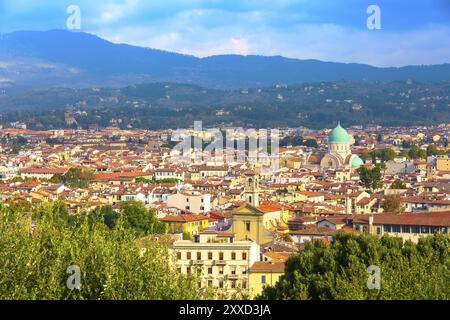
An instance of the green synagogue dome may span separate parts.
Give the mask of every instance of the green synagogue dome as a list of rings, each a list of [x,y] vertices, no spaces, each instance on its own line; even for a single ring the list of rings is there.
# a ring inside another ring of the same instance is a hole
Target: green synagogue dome
[[[337,127],[332,130],[329,135],[329,142],[333,142],[348,143],[351,141],[347,132],[344,128],[341,127],[340,123],[339,121]]]
[[[354,156],[351,162],[351,167],[357,168],[364,164],[363,160],[358,156]]]

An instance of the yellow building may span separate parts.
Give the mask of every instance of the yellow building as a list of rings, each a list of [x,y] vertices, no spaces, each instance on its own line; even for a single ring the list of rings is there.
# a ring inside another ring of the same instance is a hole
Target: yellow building
[[[236,236],[236,240],[250,240],[254,241],[260,245],[273,241],[273,236],[278,226],[282,226],[288,219],[288,211],[273,205],[259,205],[259,179],[255,172],[250,171],[244,174],[246,178],[244,192],[246,203],[232,211],[233,218],[232,231]]]
[[[302,159],[299,157],[291,157],[286,159],[286,167],[289,168],[293,169],[297,169],[297,170],[301,168],[302,163]]]
[[[438,156],[436,160],[436,169],[439,171],[450,171],[450,157],[448,156]]]
[[[249,281],[248,276],[249,269],[260,257],[260,248],[255,242],[249,241],[235,241],[233,234],[229,233],[204,231],[194,236],[194,240],[190,241],[182,240],[173,242],[173,251],[175,252],[177,269],[184,274],[191,274],[197,271],[200,277],[199,286],[200,289],[210,288],[215,290],[219,296],[229,297],[233,294],[240,293],[244,295],[248,294]]]
[[[265,261],[257,261],[251,266],[249,274],[249,297],[252,299],[259,295],[266,286],[272,286],[276,284],[280,277],[284,274],[285,266],[285,262]]]
[[[167,224],[168,228],[168,233],[182,233],[190,235],[190,236],[200,231],[208,229],[209,221],[208,217],[202,215],[186,214],[180,214],[182,215],[169,216],[159,219],[163,222]]]
[[[244,204],[244,205],[232,211],[233,219],[232,228],[232,232],[236,234],[237,240],[252,240],[256,242],[261,245],[273,241],[273,233],[269,231],[266,227],[270,227],[270,217],[261,210],[249,204]]]

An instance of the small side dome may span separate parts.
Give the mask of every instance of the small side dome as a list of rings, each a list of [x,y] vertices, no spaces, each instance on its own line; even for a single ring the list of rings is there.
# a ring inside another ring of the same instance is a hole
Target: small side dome
[[[363,160],[358,156],[354,156],[351,161],[351,167],[355,168],[359,168],[360,166],[364,164]]]
[[[350,139],[349,135],[345,129],[340,126],[340,123],[338,123],[337,127],[332,130],[329,135],[328,140],[330,142],[350,143]]]

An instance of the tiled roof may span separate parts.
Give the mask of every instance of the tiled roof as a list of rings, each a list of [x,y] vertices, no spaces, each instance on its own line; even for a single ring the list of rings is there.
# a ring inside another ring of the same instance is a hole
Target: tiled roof
[[[375,224],[382,224],[405,225],[432,226],[450,226],[450,211],[446,211],[444,212],[416,213],[412,213],[396,214],[390,213],[374,214],[373,217],[374,221],[372,222]],[[357,216],[353,219],[353,223],[368,224],[369,215],[360,215],[362,216]]]
[[[263,261],[257,261],[250,267],[250,272],[273,272],[284,273],[285,267],[285,263],[283,262]]]

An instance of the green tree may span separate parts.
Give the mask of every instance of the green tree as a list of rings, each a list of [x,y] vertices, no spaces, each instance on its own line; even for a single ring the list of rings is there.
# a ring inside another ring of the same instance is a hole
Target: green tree
[[[118,217],[118,213],[110,206],[98,206],[89,213],[89,220],[91,224],[97,223],[101,222],[111,229],[115,226],[116,221]]]
[[[85,188],[89,186],[89,184],[93,179],[94,175],[92,170],[83,168],[71,168],[63,175],[59,174],[55,174],[50,180],[50,182],[55,183],[63,183],[68,186],[76,188]]]
[[[340,232],[334,237],[334,241],[327,245],[320,241],[307,242],[305,249],[299,255],[291,256],[286,263],[285,273],[275,285],[266,287],[258,298],[263,299],[311,299],[315,300],[330,299],[375,299],[379,300],[404,299],[450,299],[450,256],[450,237],[446,235],[436,235],[420,239],[417,245],[408,240],[405,244],[401,238],[384,236],[380,239],[366,234],[356,235]],[[380,270],[380,289],[369,289],[367,285],[369,274],[366,269],[371,265],[378,266]]]
[[[397,179],[392,183],[391,188],[392,189],[407,189],[407,187],[405,183],[399,179]]]
[[[0,207],[0,277],[0,299],[76,299],[91,300],[106,299],[200,299],[209,297],[198,291],[196,276],[185,276],[178,272],[171,262],[173,257],[164,241],[153,241],[149,239],[137,242],[135,233],[125,227],[121,218],[117,222],[115,228],[111,230],[102,223],[89,223],[87,215],[76,227],[54,220],[55,213],[61,211],[61,206],[53,207],[49,205],[39,211],[39,218],[34,229],[30,229],[30,221],[15,214],[13,220],[9,212]],[[69,289],[67,285],[68,276],[67,270],[72,264],[79,267],[81,278],[81,289]]]
[[[414,159],[422,159],[426,158],[427,152],[426,150],[420,149],[417,145],[413,145],[409,151],[408,154],[409,158]]]
[[[125,227],[131,228],[139,235],[145,235],[159,233],[157,234],[162,234],[166,232],[166,225],[158,220],[157,219],[154,211],[146,209],[142,202],[134,201],[127,201],[121,203],[119,211],[119,215],[123,220]]]
[[[384,162],[392,160],[397,156],[397,154],[393,149],[389,148],[382,148],[384,149],[379,149],[372,151],[371,155],[374,163],[376,159],[380,159],[382,163],[383,162]]]
[[[374,191],[383,187],[383,176],[382,171],[383,167],[381,165],[377,164],[376,166],[371,169],[367,168],[366,166],[362,166],[357,170],[359,174],[361,183],[363,184],[365,188],[371,191]]]

